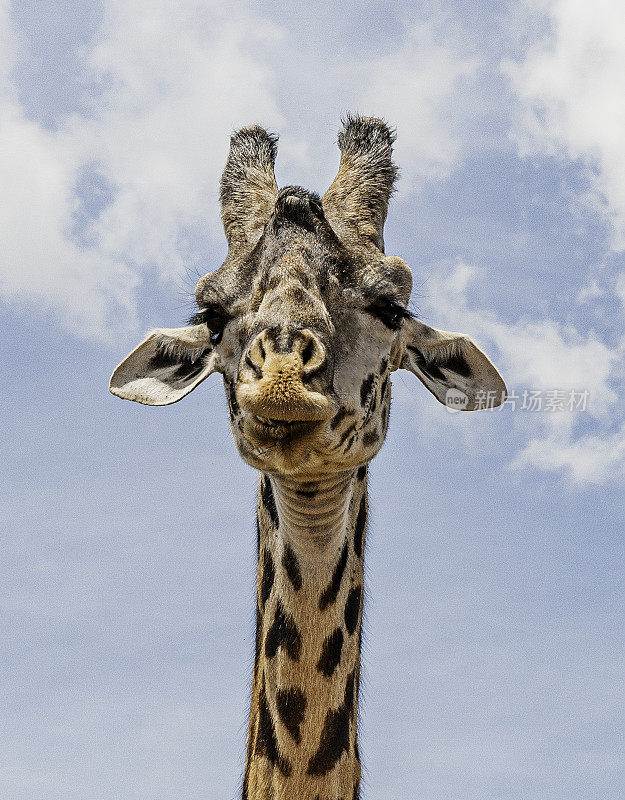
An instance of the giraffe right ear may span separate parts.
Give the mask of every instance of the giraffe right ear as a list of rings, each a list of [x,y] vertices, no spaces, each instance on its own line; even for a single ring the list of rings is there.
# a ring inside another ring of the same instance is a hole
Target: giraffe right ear
[[[498,407],[506,400],[506,387],[502,377],[489,359],[467,335],[433,329],[415,318],[404,321],[402,328],[399,366],[413,372],[432,394],[442,403],[455,410],[475,410]]]
[[[210,333],[205,325],[195,325],[189,327],[153,330],[116,368],[110,380],[109,388],[111,393],[121,398],[155,406],[169,405],[182,399],[211,374],[219,370],[218,359],[210,340]]]

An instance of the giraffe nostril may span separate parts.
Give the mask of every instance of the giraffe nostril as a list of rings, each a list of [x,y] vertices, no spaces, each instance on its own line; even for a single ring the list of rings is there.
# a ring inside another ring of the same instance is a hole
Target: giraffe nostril
[[[303,365],[306,365],[310,361],[313,356],[315,349],[315,342],[311,339],[306,345],[301,354],[302,360]]]
[[[302,364],[302,369],[303,375],[309,378],[320,370],[326,362],[326,353],[324,345],[316,335],[307,329],[300,332],[301,339],[293,347],[299,351]]]
[[[252,370],[257,378],[261,379],[263,374],[262,371],[261,366],[253,362],[249,354],[245,358],[245,362],[248,367]]]

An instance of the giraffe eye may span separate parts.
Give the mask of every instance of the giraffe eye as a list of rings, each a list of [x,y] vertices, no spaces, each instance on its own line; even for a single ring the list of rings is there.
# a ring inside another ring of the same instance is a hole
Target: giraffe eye
[[[399,329],[403,320],[407,318],[412,318],[413,314],[409,310],[393,299],[387,298],[381,298],[368,306],[367,311],[382,322],[385,326],[394,331]]]
[[[228,317],[222,309],[216,306],[210,306],[202,309],[192,317],[188,321],[190,325],[206,325],[210,332],[210,340],[213,345],[217,345],[221,340],[225,326],[228,321]]]

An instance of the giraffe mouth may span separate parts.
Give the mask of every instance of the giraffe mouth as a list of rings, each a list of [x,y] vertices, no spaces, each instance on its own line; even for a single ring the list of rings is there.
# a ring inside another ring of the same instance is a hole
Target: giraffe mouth
[[[274,439],[283,439],[305,434],[313,431],[320,425],[320,421],[300,420],[289,420],[277,419],[256,415],[249,415],[249,419],[254,433],[264,438],[267,437]]]

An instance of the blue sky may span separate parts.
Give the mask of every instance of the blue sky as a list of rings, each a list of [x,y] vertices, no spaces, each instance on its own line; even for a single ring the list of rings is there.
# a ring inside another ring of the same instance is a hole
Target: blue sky
[[[3,639],[0,795],[15,800],[159,800],[236,798],[242,768],[253,631],[255,474],[239,460],[229,436],[222,388],[216,375],[179,405],[157,410],[121,402],[107,393],[109,372],[149,327],[182,325],[190,309],[195,277],[218,266],[226,253],[218,218],[217,185],[232,128],[258,120],[281,135],[277,180],[323,191],[337,167],[336,135],[341,114],[351,111],[383,115],[398,128],[396,155],[403,176],[386,227],[387,250],[407,259],[416,278],[413,305],[430,325],[468,333],[489,353],[515,392],[589,391],[586,410],[573,413],[512,409],[462,415],[448,414],[409,373],[394,375],[394,404],[387,444],[372,466],[362,730],[366,797],[477,800],[611,800],[622,797],[625,669],[623,539],[625,456],[624,370],[625,256],[625,108],[625,13],[618,0],[425,3],[220,4],[204,0],[99,2],[5,1],[0,2],[0,167],[4,192],[0,212],[0,328],[3,342],[3,557],[0,564],[0,621]]]

